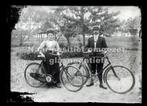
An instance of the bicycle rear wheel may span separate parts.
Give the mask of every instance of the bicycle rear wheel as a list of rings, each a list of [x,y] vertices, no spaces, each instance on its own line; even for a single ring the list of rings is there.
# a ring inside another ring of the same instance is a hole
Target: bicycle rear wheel
[[[72,66],[67,66],[67,67],[63,69],[60,73],[60,80],[63,85],[66,89],[70,91],[75,92],[79,91],[83,86],[83,79],[82,75],[78,69],[76,67]]]
[[[30,75],[32,74],[36,74],[38,72],[43,73],[43,70],[41,68],[39,63],[32,63],[30,64],[26,67],[26,68],[24,72],[24,76],[27,83],[28,84],[32,87],[36,87],[37,88],[42,86],[46,83],[44,82],[37,80],[37,78],[34,78]]]
[[[124,94],[130,91],[134,87],[135,83],[135,78],[132,72],[127,68],[123,66],[115,66],[108,68],[108,71],[107,69],[105,75],[106,79],[106,83],[107,85],[110,89],[111,90],[116,93],[120,94]]]

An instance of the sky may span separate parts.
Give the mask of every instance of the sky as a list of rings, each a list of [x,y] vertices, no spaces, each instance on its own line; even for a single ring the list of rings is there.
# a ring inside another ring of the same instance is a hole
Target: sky
[[[108,7],[108,11],[111,12],[116,12],[120,11],[120,13],[116,16],[121,20],[126,20],[131,17],[133,18],[137,16],[140,16],[141,14],[141,13],[140,9],[136,6],[105,6],[103,7]],[[59,7],[57,6],[35,6],[34,10],[35,9],[36,10],[43,11],[47,11],[51,12],[51,9],[54,8]],[[26,12],[29,10],[26,8],[23,10]],[[16,27],[18,26],[17,24]],[[22,26],[21,24],[20,26]]]
[[[141,15],[141,11],[140,8],[139,8],[135,6],[119,6],[113,7],[112,5],[109,9],[110,12],[113,12],[120,11],[120,14],[118,16],[119,19],[124,20],[128,19],[129,17],[133,17],[132,18],[136,16],[140,16]]]
[[[115,12],[120,11],[120,15],[119,13],[118,18],[121,20],[125,20],[129,18],[129,17],[133,17],[132,18],[136,16],[140,16],[141,14],[140,8],[139,8],[136,6],[106,6],[109,8],[109,12]],[[58,6],[40,6],[42,7],[38,6],[37,5],[36,9],[48,11],[51,9],[49,8],[55,8]]]

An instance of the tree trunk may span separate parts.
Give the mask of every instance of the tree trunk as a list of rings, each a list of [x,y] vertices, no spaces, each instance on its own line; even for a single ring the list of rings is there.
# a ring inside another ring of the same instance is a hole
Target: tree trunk
[[[86,34],[82,33],[83,37],[83,45],[85,49],[85,35]]]
[[[83,41],[83,45],[85,49],[85,38],[84,25],[84,11],[82,6],[81,9],[81,15],[82,13],[81,17],[82,29]]]
[[[137,29],[131,29],[129,30],[131,34],[131,35],[136,36],[137,32]]]
[[[20,42],[19,46],[22,46],[23,44],[23,35],[20,35]]]
[[[67,40],[68,44],[68,45],[69,50],[71,46],[70,42],[70,38],[68,36]]]

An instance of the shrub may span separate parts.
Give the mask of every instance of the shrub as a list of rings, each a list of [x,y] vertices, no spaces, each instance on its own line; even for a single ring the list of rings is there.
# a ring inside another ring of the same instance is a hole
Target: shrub
[[[62,58],[76,58],[84,56],[83,55],[83,53],[81,52],[66,52],[62,54]]]
[[[21,59],[28,60],[37,60],[41,59],[36,56],[38,56],[38,52],[24,52],[22,53],[17,53],[17,57],[18,55]]]
[[[43,58],[37,57],[38,56],[38,52],[29,52],[31,53],[26,52],[24,53],[17,53],[16,55],[20,57],[21,59],[28,60],[40,60]],[[84,56],[83,55],[83,53],[81,52],[66,52],[64,53],[63,53],[61,57],[64,58],[76,58]]]
[[[68,46],[64,43],[59,43],[60,48],[66,48]]]

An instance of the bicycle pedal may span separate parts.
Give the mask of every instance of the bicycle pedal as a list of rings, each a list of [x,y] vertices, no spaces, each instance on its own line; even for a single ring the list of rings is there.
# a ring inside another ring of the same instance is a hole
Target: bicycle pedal
[[[48,76],[45,78],[48,83],[50,83],[52,80],[52,78]]]
[[[45,80],[46,78],[46,82],[50,83],[51,81],[52,83],[53,79],[51,75],[49,73],[47,76],[46,74]]]

